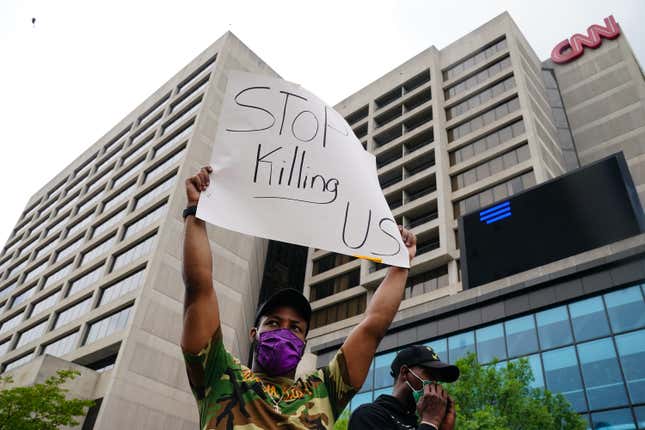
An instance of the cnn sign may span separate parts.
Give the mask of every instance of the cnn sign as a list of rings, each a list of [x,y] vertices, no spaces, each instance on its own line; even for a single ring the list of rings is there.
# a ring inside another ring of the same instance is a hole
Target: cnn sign
[[[600,46],[603,38],[608,39],[614,39],[620,35],[620,29],[612,14],[604,19],[605,27],[595,24],[588,27],[586,36],[578,33],[573,35],[569,40],[565,39],[554,47],[551,54],[551,59],[558,64],[563,64],[571,61],[579,57],[583,54],[585,47],[594,49]]]

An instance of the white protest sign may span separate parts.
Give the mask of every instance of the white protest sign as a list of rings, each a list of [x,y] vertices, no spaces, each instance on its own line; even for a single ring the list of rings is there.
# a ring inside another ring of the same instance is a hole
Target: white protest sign
[[[402,267],[409,267],[408,251],[402,241],[395,221],[382,193],[376,172],[375,156],[365,151],[347,123],[337,112],[302,87],[282,80],[241,72],[230,72],[211,161],[213,169],[210,186],[201,196],[197,212],[199,218],[215,225],[246,234],[352,255]]]

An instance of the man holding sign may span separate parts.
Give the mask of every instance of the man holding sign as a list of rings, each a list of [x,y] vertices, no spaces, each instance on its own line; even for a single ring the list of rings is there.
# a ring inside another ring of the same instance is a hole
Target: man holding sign
[[[363,384],[378,345],[385,334],[397,311],[403,295],[408,273],[406,268],[390,267],[385,278],[371,299],[362,322],[353,329],[329,365],[294,380],[296,367],[303,353],[312,310],[306,298],[294,290],[281,290],[260,306],[250,337],[253,343],[254,358],[251,370],[244,366],[224,348],[217,300],[212,281],[212,256],[204,222],[195,216],[195,206],[211,183],[212,168],[206,167],[186,181],[188,208],[185,212],[184,258],[183,263],[185,290],[184,319],[181,343],[191,387],[198,403],[201,430],[220,429],[330,429],[351,398]],[[408,266],[416,252],[416,237],[410,232],[400,227],[397,240],[404,244]],[[222,213],[230,210],[224,203],[218,208]]]

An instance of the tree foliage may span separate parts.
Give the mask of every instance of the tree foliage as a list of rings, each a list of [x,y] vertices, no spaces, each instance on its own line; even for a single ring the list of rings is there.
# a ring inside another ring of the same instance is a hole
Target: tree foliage
[[[66,399],[67,389],[62,388],[63,384],[79,375],[79,372],[70,370],[59,370],[56,375],[50,377],[42,383],[24,387],[6,387],[14,382],[11,377],[0,377],[0,430],[56,430],[62,426],[73,426],[78,424],[74,417],[83,417],[86,412],[85,408],[90,408],[94,404],[92,400]]]
[[[494,365],[483,366],[478,363],[473,353],[457,361],[456,365],[460,368],[460,378],[456,383],[446,385],[447,390],[455,400],[457,412],[457,430],[585,430],[586,426],[584,420],[572,410],[569,403],[562,394],[554,394],[545,389],[531,387],[534,377],[526,358],[507,363],[504,367]]]
[[[473,353],[456,362],[460,370],[460,377],[457,382],[450,384],[443,384],[456,403],[457,417],[455,430],[586,430],[585,420],[574,412],[563,395],[550,393],[547,389],[530,387],[535,378],[526,358],[509,363],[504,367],[493,365],[481,366]],[[347,430],[348,415],[347,409],[335,424],[334,430]]]

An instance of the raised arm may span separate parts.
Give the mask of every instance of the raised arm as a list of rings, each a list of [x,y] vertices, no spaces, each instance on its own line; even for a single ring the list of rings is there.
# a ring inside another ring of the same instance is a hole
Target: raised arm
[[[212,282],[212,256],[204,221],[198,219],[193,215],[188,215],[185,220],[183,251],[183,277],[185,289],[183,328],[181,342],[181,346],[184,351],[191,353],[197,353],[204,348],[220,326],[218,303]],[[210,167],[204,167],[195,175],[186,180],[187,207],[196,206],[201,192],[205,190],[210,182],[209,174],[213,171]]]
[[[377,347],[381,340],[385,335],[391,323],[395,316],[403,296],[409,270],[396,267],[390,267],[385,278],[375,292],[367,308],[363,321],[353,329],[344,343],[341,347],[346,360],[351,385],[357,389],[361,387],[364,382]],[[416,253],[416,238],[414,234],[403,228],[399,227],[404,242],[408,250],[411,262]]]

